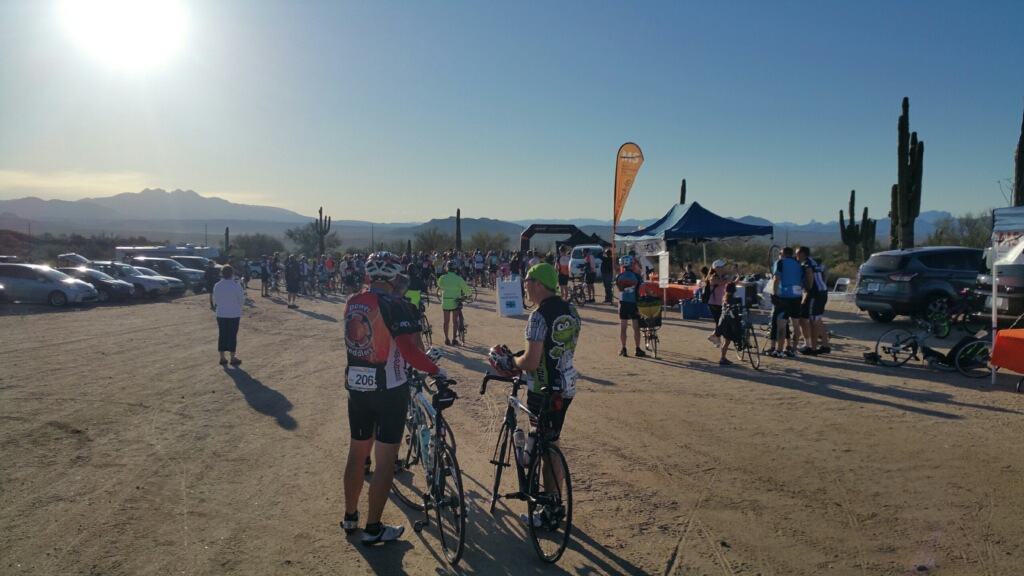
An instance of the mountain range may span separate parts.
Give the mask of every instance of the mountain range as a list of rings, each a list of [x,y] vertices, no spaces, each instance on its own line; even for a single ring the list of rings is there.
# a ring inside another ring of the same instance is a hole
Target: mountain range
[[[182,243],[209,243],[211,231],[214,239],[221,237],[224,228],[230,228],[232,235],[263,233],[283,238],[286,230],[311,222],[316,218],[280,208],[235,203],[219,198],[206,198],[191,190],[146,189],[136,193],[124,193],[102,198],[88,198],[76,201],[48,200],[32,197],[0,201],[0,228],[21,231],[31,230],[36,233],[96,235],[131,235]],[[385,240],[411,238],[417,233],[434,228],[443,233],[454,234],[456,219],[452,217],[424,222],[378,223],[355,220],[332,220],[332,228],[348,246]],[[594,219],[505,221],[486,218],[463,218],[462,223],[463,238],[467,238],[480,231],[504,234],[515,240],[524,228],[535,223],[574,224],[588,234],[593,233],[611,239],[611,221]],[[774,223],[762,218],[748,215],[734,219],[743,223],[774,226],[776,242],[820,244],[839,241],[838,221],[801,224],[786,222]],[[921,212],[915,227],[916,235],[922,238],[934,231],[935,222],[951,214],[941,211]],[[619,221],[619,230],[632,230],[655,223],[656,218],[644,220],[635,219]],[[888,236],[889,218],[878,219],[877,232],[880,239]]]

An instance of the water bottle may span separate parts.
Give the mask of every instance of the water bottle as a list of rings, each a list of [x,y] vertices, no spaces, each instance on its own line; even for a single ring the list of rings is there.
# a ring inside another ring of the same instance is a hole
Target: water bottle
[[[526,433],[521,429],[516,429],[513,435],[513,437],[516,461],[521,463],[524,459],[524,447],[526,443]]]
[[[531,455],[533,449],[537,434],[535,431],[531,431],[527,438],[525,447],[523,451],[521,460],[522,466],[527,467],[530,465],[530,461]]]
[[[424,426],[420,430],[419,435],[419,439],[421,450],[421,457],[428,470],[431,466],[431,454],[430,449],[431,433],[430,429]]]

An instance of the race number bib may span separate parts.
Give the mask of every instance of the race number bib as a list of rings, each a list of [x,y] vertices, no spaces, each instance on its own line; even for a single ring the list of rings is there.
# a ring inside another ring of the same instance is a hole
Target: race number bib
[[[574,397],[576,390],[576,386],[578,375],[577,371],[573,368],[562,372],[562,385],[563,389],[562,394],[565,398],[570,398]]]
[[[347,387],[351,390],[365,392],[377,390],[377,369],[370,367],[359,367],[349,366],[347,374]]]

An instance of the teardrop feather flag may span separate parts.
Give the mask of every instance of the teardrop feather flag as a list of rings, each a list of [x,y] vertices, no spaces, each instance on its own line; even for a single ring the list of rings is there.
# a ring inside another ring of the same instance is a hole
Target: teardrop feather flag
[[[643,155],[640,149],[636,144],[629,142],[621,146],[618,152],[616,162],[613,216],[613,251],[614,249],[614,237],[620,217],[638,171],[643,162]]]

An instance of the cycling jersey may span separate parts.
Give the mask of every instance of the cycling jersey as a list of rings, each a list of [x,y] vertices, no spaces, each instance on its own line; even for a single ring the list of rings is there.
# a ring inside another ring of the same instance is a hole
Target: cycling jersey
[[[557,296],[552,296],[545,299],[529,317],[525,333],[527,341],[543,342],[543,351],[540,364],[535,371],[526,373],[526,379],[529,384],[529,392],[538,393],[545,387],[560,391],[564,398],[574,398],[578,375],[574,367],[574,354],[581,327],[580,318],[575,307]]]
[[[565,276],[569,275],[569,266],[571,259],[569,255],[565,254],[558,258],[558,273]]]
[[[637,290],[642,281],[638,274],[630,270],[624,270],[616,279],[616,285],[619,289],[619,298],[620,302],[633,303],[637,303]]]
[[[438,279],[437,283],[442,291],[442,310],[454,310],[460,307],[457,299],[464,295],[472,295],[472,290],[461,276],[453,272],[448,272]]]
[[[407,382],[406,364],[395,341],[395,337],[419,332],[419,325],[408,312],[408,308],[395,302],[390,295],[375,288],[370,288],[349,298],[344,311],[344,333],[347,352],[346,388],[352,391],[367,392],[396,388]]]

